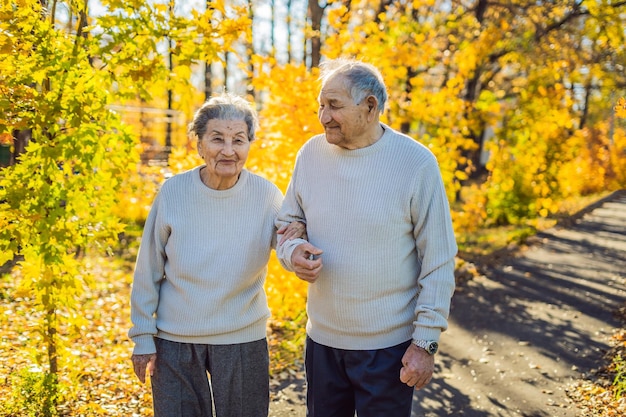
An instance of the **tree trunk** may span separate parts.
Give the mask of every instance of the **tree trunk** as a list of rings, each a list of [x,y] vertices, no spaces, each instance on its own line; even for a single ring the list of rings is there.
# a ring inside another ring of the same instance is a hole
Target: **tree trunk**
[[[292,0],[287,0],[287,42],[286,49],[287,47],[287,62],[291,64],[293,60],[292,53],[292,46],[291,42],[292,38],[292,26],[291,28],[292,20],[291,16],[292,10]]]
[[[24,130],[17,130],[13,131],[14,141],[14,149],[11,160],[11,164],[18,163],[20,159],[20,155],[24,153],[25,149],[28,144],[32,139],[32,129],[26,129]]]
[[[56,311],[53,307],[49,307],[46,314],[45,324],[46,326],[45,333],[46,331],[46,345],[48,354],[48,358],[49,372],[54,375],[58,375],[57,340],[56,342],[57,334]]]
[[[585,90],[584,107],[582,110],[582,112],[579,123],[579,129],[583,129],[586,125],[586,123],[588,116],[588,110],[590,99],[592,87],[591,86],[591,80],[588,80],[585,86]]]
[[[276,41],[275,37],[276,23],[276,4],[274,0],[271,0],[270,3],[271,12],[270,33],[270,57],[274,58],[276,51]]]
[[[481,166],[480,158],[482,151],[485,124],[481,122],[479,131],[470,131],[469,138],[477,145],[477,149],[466,151],[465,155],[472,165],[473,169],[469,174],[470,179],[478,178],[484,173],[485,169]],[[480,78],[482,74],[481,68],[477,67],[474,74],[465,84],[465,94],[464,101],[468,104],[467,108],[472,108],[479,94],[482,87]],[[487,0],[479,0],[475,6],[474,13],[477,21],[482,25],[488,5]],[[471,120],[475,117],[470,110],[465,113],[466,120]]]
[[[205,101],[209,99],[212,95],[212,72],[211,63],[209,62],[205,62],[204,81],[204,83]]]
[[[308,0],[308,12],[311,28],[311,32],[312,34],[309,40],[311,49],[310,52],[310,60],[309,69],[318,67],[321,59],[321,22],[324,16],[325,6],[322,7],[318,2],[318,0]]]
[[[204,79],[204,83],[205,101],[209,100],[213,93],[212,88],[212,79],[213,81],[212,72],[212,66],[211,62],[205,62]],[[213,9],[212,2],[214,0],[206,0],[206,10],[208,11]]]
[[[252,77],[254,76],[254,70],[253,57],[255,53],[254,46],[254,33],[251,29],[251,35],[250,42],[246,46],[247,54],[248,70],[248,74],[246,82],[246,90],[249,95],[254,99],[256,95],[255,92],[252,81]],[[247,6],[248,8],[248,15],[252,23],[251,26],[254,27],[254,12],[252,0],[248,0]]]
[[[228,90],[228,84],[229,72],[228,68],[229,62],[229,52],[225,52],[224,55],[224,62],[223,73],[224,77],[223,82],[223,90],[226,91]]]

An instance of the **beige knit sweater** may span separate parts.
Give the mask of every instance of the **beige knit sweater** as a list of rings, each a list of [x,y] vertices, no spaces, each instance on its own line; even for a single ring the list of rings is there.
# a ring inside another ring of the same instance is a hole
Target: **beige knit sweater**
[[[200,167],[167,179],[156,197],[146,222],[136,264],[131,299],[131,317],[133,325],[128,334],[135,343],[134,354],[146,354],[155,352],[153,336],[177,342],[212,344],[232,344],[260,340],[266,336],[266,322],[270,314],[263,286],[266,277],[268,260],[275,241],[274,220],[282,202],[282,194],[272,183],[243,169],[235,187],[221,191],[210,189],[201,182],[199,173]]]
[[[428,148],[384,125],[385,133],[374,145],[349,151],[326,142],[324,135],[315,136],[303,146],[297,156],[294,173],[277,221],[278,226],[298,219],[306,222],[309,241],[323,251],[323,268],[317,281],[309,285],[307,309],[308,315],[307,333],[317,343],[341,349],[376,349],[393,346],[413,338],[419,340],[438,340],[441,332],[446,329],[451,299],[455,287],[454,260],[457,248],[452,227],[449,207],[437,161]],[[279,259],[285,268],[292,270],[291,253],[302,240],[294,239],[276,249]]]

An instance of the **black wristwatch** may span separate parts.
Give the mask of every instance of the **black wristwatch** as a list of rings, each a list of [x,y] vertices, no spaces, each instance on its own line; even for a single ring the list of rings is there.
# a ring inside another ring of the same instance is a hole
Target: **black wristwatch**
[[[419,347],[425,349],[428,354],[433,355],[437,353],[438,349],[438,343],[435,341],[417,340],[413,340],[413,344]]]

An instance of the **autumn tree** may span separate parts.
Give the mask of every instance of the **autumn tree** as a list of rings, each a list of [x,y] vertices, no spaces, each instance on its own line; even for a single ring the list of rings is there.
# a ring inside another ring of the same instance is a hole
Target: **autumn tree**
[[[528,217],[549,215],[558,209],[560,199],[605,188],[612,181],[608,158],[598,157],[598,150],[615,145],[602,139],[603,124],[610,116],[609,101],[602,99],[624,88],[624,2],[603,2],[497,3],[486,1],[440,3],[429,0],[409,1],[356,1],[312,4],[311,9],[326,17],[319,31],[322,57],[355,56],[376,64],[382,71],[391,92],[387,123],[429,146],[439,158],[451,202],[462,201],[462,188],[472,183],[482,184],[478,195],[489,197],[480,218],[490,218],[493,223],[519,222]],[[592,178],[598,168],[609,176],[600,181],[591,181],[587,187],[564,185],[575,180],[570,167],[576,165],[586,173],[577,179]],[[519,140],[522,135],[531,135],[531,140]],[[501,187],[506,178],[505,184],[515,183],[515,187]]]
[[[41,376],[46,382],[46,400],[36,412],[41,415],[55,415],[60,392],[57,388],[59,371],[67,364],[62,352],[64,338],[80,327],[81,318],[76,312],[75,300],[88,280],[88,274],[81,265],[78,250],[96,244],[105,250],[114,240],[123,227],[110,213],[115,201],[115,190],[129,163],[134,157],[132,136],[116,115],[106,107],[113,100],[108,91],[101,87],[112,84],[108,75],[94,70],[91,64],[90,39],[84,34],[87,3],[77,4],[73,9],[79,17],[72,34],[57,29],[54,14],[48,14],[39,1],[24,1],[17,3],[3,2],[0,11],[2,18],[0,62],[1,70],[0,86],[6,99],[0,102],[1,109],[0,134],[29,128],[33,136],[18,164],[0,170],[0,264],[20,255],[21,279],[16,290],[33,298],[41,313],[36,332],[32,335],[44,348],[35,352],[35,361],[45,369]]]

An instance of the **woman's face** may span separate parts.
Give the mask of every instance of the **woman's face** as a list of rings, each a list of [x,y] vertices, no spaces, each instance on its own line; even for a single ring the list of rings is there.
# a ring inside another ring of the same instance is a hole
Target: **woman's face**
[[[219,120],[213,119],[208,122],[205,135],[198,142],[198,153],[204,160],[206,164],[206,176],[202,178],[208,186],[215,189],[228,189],[235,185],[247,159],[250,147],[250,142],[248,138],[248,130],[246,122],[242,120]]]

